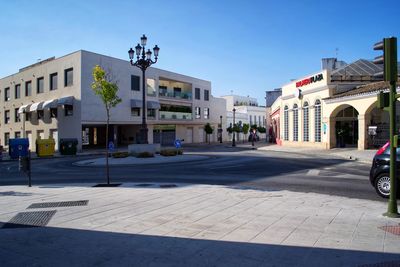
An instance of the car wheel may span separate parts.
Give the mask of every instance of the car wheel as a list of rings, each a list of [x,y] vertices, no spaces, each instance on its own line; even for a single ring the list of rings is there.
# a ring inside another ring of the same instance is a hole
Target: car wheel
[[[388,198],[390,194],[390,179],[389,174],[385,173],[378,175],[376,179],[375,180],[375,187],[376,191],[381,197]]]

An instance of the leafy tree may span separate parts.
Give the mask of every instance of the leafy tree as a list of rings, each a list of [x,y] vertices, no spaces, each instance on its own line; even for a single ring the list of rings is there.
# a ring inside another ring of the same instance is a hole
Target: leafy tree
[[[257,128],[257,131],[261,133],[266,133],[266,128],[265,127],[261,127],[261,126]]]
[[[93,69],[92,74],[93,78],[92,86],[91,84],[92,89],[96,95],[98,95],[104,104],[106,109],[107,120],[106,129],[106,172],[107,184],[110,184],[109,169],[109,163],[108,157],[109,159],[108,141],[110,113],[111,108],[113,108],[123,100],[117,96],[118,89],[118,85],[110,79],[110,74],[106,74],[108,73],[97,64]]]
[[[247,140],[247,135],[249,131],[250,127],[250,125],[245,123],[245,125],[244,123],[242,129],[244,136],[245,134],[245,140]]]
[[[204,127],[204,129],[207,135],[206,134],[208,141],[209,144],[210,142],[210,140],[209,135],[212,134],[214,129],[211,127],[210,123],[207,123]]]

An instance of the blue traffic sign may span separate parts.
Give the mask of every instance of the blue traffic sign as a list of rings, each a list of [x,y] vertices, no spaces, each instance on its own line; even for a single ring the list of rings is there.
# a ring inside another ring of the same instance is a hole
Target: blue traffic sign
[[[175,148],[176,147],[177,148],[181,148],[182,145],[181,140],[177,139],[174,141]]]
[[[111,140],[108,145],[108,147],[109,151],[113,151],[115,148],[114,144]]]

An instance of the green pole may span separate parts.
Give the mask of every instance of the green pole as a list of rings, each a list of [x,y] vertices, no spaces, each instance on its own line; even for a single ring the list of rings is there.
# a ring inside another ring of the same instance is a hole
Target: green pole
[[[390,124],[390,193],[388,205],[388,211],[384,215],[388,217],[399,217],[397,206],[396,194],[397,188],[397,182],[396,163],[397,155],[396,151],[398,140],[397,130],[396,123],[396,108],[397,96],[396,92],[397,70],[397,39],[392,37],[393,38],[384,38],[384,55],[385,59],[384,66],[385,80],[390,82],[390,104],[389,108]]]

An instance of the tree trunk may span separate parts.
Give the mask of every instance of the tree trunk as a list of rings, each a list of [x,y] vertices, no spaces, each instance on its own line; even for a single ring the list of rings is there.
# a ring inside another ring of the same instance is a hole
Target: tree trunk
[[[108,142],[109,136],[108,138],[109,132],[109,109],[107,109],[107,116],[106,133],[106,174],[107,182],[108,186],[110,184],[109,169],[109,157]]]

